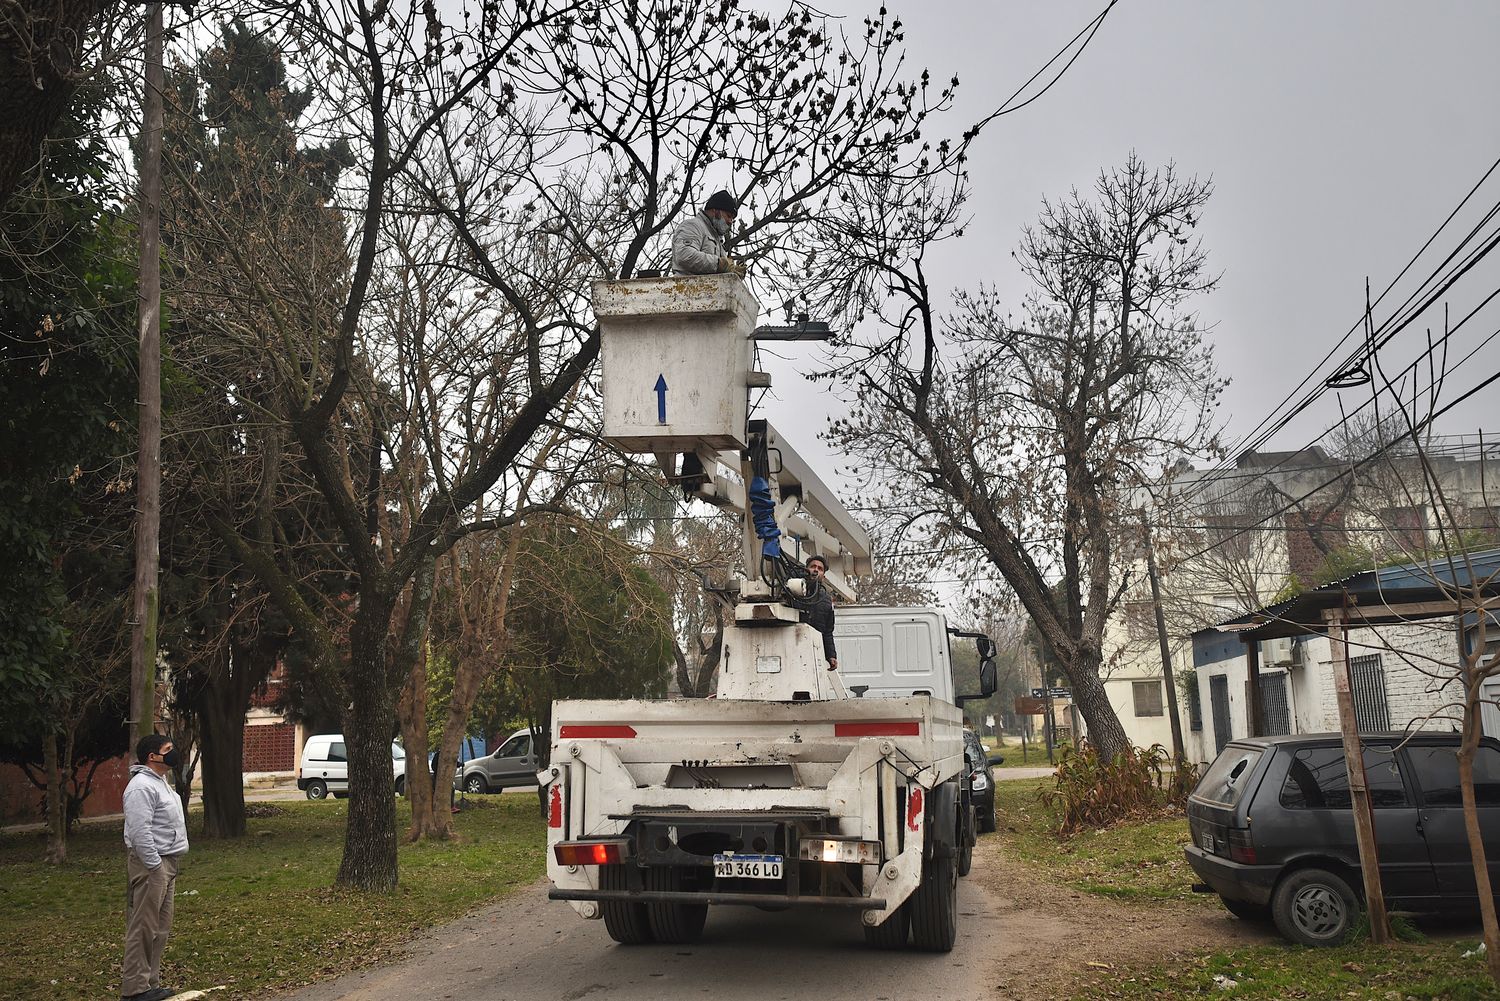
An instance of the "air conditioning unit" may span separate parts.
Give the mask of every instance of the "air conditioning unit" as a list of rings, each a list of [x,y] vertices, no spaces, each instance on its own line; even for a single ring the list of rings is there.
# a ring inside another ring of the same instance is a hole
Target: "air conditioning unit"
[[[1265,641],[1261,643],[1262,663],[1266,665],[1292,663],[1294,645],[1291,637],[1282,637]]]

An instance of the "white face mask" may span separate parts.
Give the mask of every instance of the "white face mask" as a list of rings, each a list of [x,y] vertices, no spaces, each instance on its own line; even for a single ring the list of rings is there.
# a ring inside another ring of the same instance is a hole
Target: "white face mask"
[[[720,217],[709,217],[709,223],[714,232],[721,237],[727,235],[731,227],[731,222]]]

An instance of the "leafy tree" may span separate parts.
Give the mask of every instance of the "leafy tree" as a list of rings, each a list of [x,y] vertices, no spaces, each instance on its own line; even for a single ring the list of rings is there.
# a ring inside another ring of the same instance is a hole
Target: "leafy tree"
[[[89,89],[69,111],[40,177],[14,197],[0,216],[0,399],[0,478],[7,486],[0,504],[0,657],[0,737],[24,760],[46,760],[50,830],[48,857],[61,862],[66,855],[63,781],[74,761],[110,751],[107,736],[78,740],[81,732],[95,733],[112,689],[117,635],[106,627],[124,620],[112,598],[128,575],[121,526],[130,524],[120,461],[133,426],[133,275],[130,233],[105,181],[106,148],[96,125],[102,94]],[[119,744],[125,735],[115,718]]]

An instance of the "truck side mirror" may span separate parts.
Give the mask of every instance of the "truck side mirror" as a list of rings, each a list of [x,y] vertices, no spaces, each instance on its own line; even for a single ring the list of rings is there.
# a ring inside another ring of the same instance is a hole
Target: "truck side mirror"
[[[981,697],[987,698],[995,693],[998,687],[997,678],[997,667],[993,658],[987,656],[981,661],[980,670],[980,677]]]
[[[981,660],[985,660],[992,659],[994,651],[994,642],[987,636],[982,635],[976,638],[976,646],[978,654]]]

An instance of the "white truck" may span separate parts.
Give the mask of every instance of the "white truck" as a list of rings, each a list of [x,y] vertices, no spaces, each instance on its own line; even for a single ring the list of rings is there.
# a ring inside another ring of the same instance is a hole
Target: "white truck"
[[[553,706],[550,765],[539,773],[547,807],[549,896],[569,902],[582,918],[602,919],[611,937],[624,944],[690,942],[702,932],[709,905],[820,906],[860,913],[867,939],[876,947],[949,951],[957,935],[956,883],[975,838],[959,702],[994,693],[995,670],[988,638],[966,632],[979,644],[981,692],[961,697],[954,692],[949,628],[939,610],[841,606],[837,610],[838,671],[826,664],[821,634],[801,621],[800,607],[816,596],[790,548],[828,560],[827,587],[847,597],[844,573],[869,571],[869,538],[774,430],[763,421],[746,421],[745,386],[765,383],[749,370],[751,339],[788,328],[751,328],[759,309],[735,275],[598,283],[593,301],[604,331],[605,434],[623,447],[656,452],[668,479],[690,494],[745,516],[744,573],[729,582],[721,596],[732,608],[713,699],[560,701]],[[718,338],[712,373],[692,383],[703,345]],[[668,410],[662,386],[686,391],[686,414]],[[653,385],[658,399],[641,398],[640,387]]]

